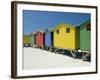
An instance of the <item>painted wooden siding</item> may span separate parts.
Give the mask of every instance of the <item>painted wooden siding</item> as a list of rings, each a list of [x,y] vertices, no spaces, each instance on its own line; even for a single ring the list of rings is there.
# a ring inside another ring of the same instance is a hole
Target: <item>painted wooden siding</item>
[[[36,34],[36,45],[40,47],[43,47],[45,42],[44,41],[44,33],[38,32]]]
[[[80,48],[80,37],[79,39],[80,36],[79,31],[79,27],[76,27],[75,30],[75,48],[78,49]]]
[[[48,29],[45,33],[45,46],[50,47],[54,46],[53,45],[53,32],[50,32]]]
[[[31,34],[30,37],[30,43],[32,47],[36,44],[36,36],[33,34]]]
[[[76,41],[75,37],[75,33],[76,33],[75,28],[75,27],[69,24],[62,24],[58,25],[56,29],[54,31],[54,47],[58,48],[71,49],[75,49],[80,47],[76,44],[75,43],[75,39]],[[66,33],[66,28],[70,28],[70,33]],[[59,30],[59,34],[56,33],[56,30]],[[78,38],[77,41],[78,43]],[[78,34],[76,34],[76,35],[77,35]],[[76,45],[77,45],[77,46],[76,47]]]
[[[46,46],[50,47],[51,45],[51,33],[49,32],[48,31],[45,35],[45,46]]]
[[[88,21],[86,22],[80,26],[80,49],[85,50],[90,50],[91,48],[91,31],[87,31],[87,28],[86,27],[88,23],[89,25],[90,21]]]

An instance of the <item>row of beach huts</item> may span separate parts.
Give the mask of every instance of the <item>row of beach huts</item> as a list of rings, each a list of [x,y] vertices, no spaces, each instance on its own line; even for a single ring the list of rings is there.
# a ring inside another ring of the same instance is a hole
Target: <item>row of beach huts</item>
[[[77,54],[81,54],[82,52],[82,59],[84,60],[91,56],[91,24],[90,20],[91,19],[87,20],[81,24],[80,24],[76,26],[69,24],[62,23],[56,26],[55,29],[51,30],[47,29],[45,31],[41,30],[39,30],[35,32],[33,32],[29,35],[24,35],[23,44],[25,48],[26,45],[31,47],[40,48],[44,50],[51,51],[57,53],[65,54],[64,53],[64,52],[69,51],[73,58],[76,58]]]

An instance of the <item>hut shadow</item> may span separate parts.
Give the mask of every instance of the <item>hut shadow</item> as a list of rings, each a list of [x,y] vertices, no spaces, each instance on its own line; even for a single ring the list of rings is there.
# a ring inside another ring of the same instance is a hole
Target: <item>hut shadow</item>
[[[75,56],[76,54],[75,59],[82,59],[82,55],[83,56],[81,52],[75,52]],[[66,56],[73,57],[71,53],[69,52],[71,51],[65,50],[64,55]],[[86,58],[87,59],[83,61],[86,61],[91,62],[91,56],[90,55]]]
[[[71,51],[65,50],[64,55],[67,56],[72,57],[71,53],[69,52]]]
[[[83,56],[82,52],[76,52],[76,58],[78,59],[82,59],[83,57]],[[91,61],[91,55],[90,55],[87,57],[86,58],[84,61],[92,62]]]

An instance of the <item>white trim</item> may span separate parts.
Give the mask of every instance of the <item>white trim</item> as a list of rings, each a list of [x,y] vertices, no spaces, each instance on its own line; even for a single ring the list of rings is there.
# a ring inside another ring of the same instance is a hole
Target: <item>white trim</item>
[[[17,7],[17,17],[18,15],[17,20],[17,25],[18,23],[17,28],[17,36],[18,34],[17,41],[17,68],[18,66],[17,70],[18,76],[38,75],[49,74],[54,74],[61,73],[59,74],[64,73],[71,73],[86,72],[92,72],[97,70],[95,70],[96,68],[95,63],[96,65],[95,59],[96,61],[95,57],[96,59],[96,52],[95,54],[96,50],[96,47],[94,46],[96,42],[96,35],[95,37],[96,29],[96,21],[95,23],[96,19],[95,21],[96,10],[94,9],[86,8],[66,7],[51,6],[39,5],[32,5],[22,4],[18,4]],[[66,68],[68,69],[64,68],[62,68],[56,69],[58,68],[54,69],[47,69],[33,70],[35,69],[31,70],[22,70],[22,45],[23,47],[22,42],[22,35],[23,27],[22,23],[23,21],[22,17],[23,13],[21,12],[24,10],[37,10],[48,11],[52,11],[67,12],[76,12],[87,13],[91,13],[91,27],[92,25],[91,30],[91,59],[92,57],[91,62],[91,66],[89,67],[90,66],[86,67],[83,67],[79,68],[81,67],[75,68]]]

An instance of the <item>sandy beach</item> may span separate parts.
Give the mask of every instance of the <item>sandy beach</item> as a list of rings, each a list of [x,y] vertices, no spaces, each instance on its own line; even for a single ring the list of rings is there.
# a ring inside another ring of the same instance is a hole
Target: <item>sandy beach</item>
[[[77,67],[84,67],[91,66],[91,62],[84,61],[81,59],[75,59],[71,57],[65,55],[57,54],[56,54],[52,52],[49,52],[41,49],[26,47],[24,47],[23,50],[23,69],[42,69],[57,68],[62,68]]]

